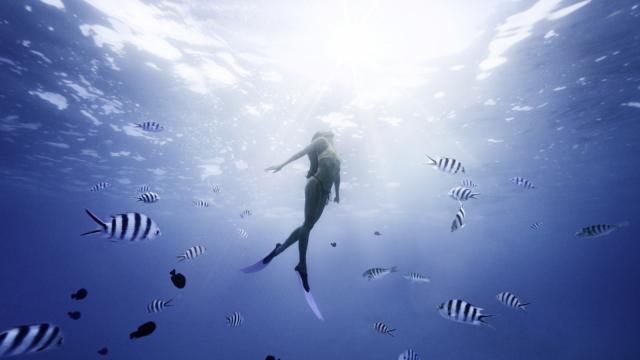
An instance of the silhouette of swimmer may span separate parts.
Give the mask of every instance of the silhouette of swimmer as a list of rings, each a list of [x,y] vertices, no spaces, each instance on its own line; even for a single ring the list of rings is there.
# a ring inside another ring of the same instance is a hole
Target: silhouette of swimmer
[[[298,241],[299,255],[299,261],[295,268],[301,278],[307,301],[314,312],[321,320],[322,318],[310,294],[308,278],[306,257],[310,231],[319,219],[329,199],[332,187],[335,187],[335,193],[334,202],[339,203],[340,199],[340,159],[334,147],[334,134],[330,132],[318,132],[313,136],[311,144],[295,154],[285,162],[279,165],[268,167],[266,171],[278,172],[286,165],[306,155],[310,158],[310,168],[307,175],[308,181],[305,188],[305,198],[304,223],[293,231],[283,244],[276,244],[275,248],[261,261],[242,270],[246,272],[254,272],[262,270],[271,260],[283,252],[294,243]]]

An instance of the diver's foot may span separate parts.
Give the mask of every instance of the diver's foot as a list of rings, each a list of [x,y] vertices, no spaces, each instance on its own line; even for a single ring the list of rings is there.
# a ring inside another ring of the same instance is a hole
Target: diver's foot
[[[295,271],[298,272],[303,284],[304,289],[308,294],[310,291],[310,289],[308,281],[308,275],[306,270],[306,266],[297,265],[295,268]]]
[[[267,264],[277,255],[277,251],[281,245],[280,243],[277,243],[274,249],[262,260],[263,264]]]

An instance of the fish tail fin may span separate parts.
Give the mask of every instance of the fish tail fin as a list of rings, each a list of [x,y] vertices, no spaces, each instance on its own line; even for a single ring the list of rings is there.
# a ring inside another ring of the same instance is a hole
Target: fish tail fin
[[[387,333],[389,336],[394,337],[394,336],[393,332],[397,330],[398,329],[389,329]]]
[[[426,155],[428,159],[428,165],[437,165],[437,161],[428,155]]]
[[[169,273],[172,275],[176,275],[176,270],[174,269]]]
[[[390,268],[390,272],[397,272],[397,266],[393,266]]]
[[[185,260],[186,258],[186,256],[182,255],[178,256],[177,257],[178,261],[181,262]]]
[[[478,318],[478,319],[483,326],[490,328],[490,329],[495,330],[495,327],[485,321],[485,319],[490,318],[496,316],[496,315],[491,314],[487,314],[485,315],[480,315]]]
[[[77,297],[76,294],[71,294],[71,298],[74,299],[78,298]]]
[[[627,220],[625,221],[623,221],[617,224],[618,227],[626,227],[630,226],[630,222]]]
[[[469,196],[472,198],[477,199],[477,196],[481,195],[478,193],[473,193]]]
[[[93,230],[80,234],[80,236],[83,236],[96,233],[100,233],[104,231],[100,229],[95,229],[97,230]]]
[[[168,307],[174,306],[174,304],[172,304],[173,299],[168,299],[170,300],[165,301],[165,304],[164,305]]]
[[[85,235],[107,230],[107,224],[100,219],[88,209],[85,209],[86,213],[103,229],[99,230],[96,230],[84,233],[84,234],[81,235]]]
[[[522,310],[522,311],[526,311],[526,306],[530,305],[532,303],[523,303],[519,305],[518,308]]]

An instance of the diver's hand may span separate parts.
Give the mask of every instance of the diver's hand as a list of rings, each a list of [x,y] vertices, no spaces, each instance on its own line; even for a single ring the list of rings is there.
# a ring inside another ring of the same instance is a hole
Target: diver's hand
[[[338,195],[334,197],[334,201],[335,203],[339,203],[340,202],[340,198],[339,195]]]
[[[279,172],[282,168],[284,166],[280,165],[275,165],[277,166],[271,166],[265,169],[265,171],[271,171],[273,173]]]

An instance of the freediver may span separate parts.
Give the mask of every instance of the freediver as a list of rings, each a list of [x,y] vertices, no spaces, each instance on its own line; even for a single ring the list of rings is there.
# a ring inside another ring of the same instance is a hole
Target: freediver
[[[334,135],[331,131],[317,132],[313,135],[311,143],[282,164],[268,167],[264,170],[276,173],[288,164],[306,155],[310,158],[310,168],[307,174],[308,181],[305,187],[305,198],[304,223],[293,231],[283,244],[277,243],[274,250],[259,262],[241,270],[247,273],[259,271],[266,267],[272,259],[280,254],[297,241],[299,250],[299,262],[295,268],[301,278],[307,301],[316,315],[322,320],[320,313],[311,296],[308,278],[306,257],[310,231],[319,219],[329,199],[332,187],[335,187],[335,193],[334,202],[339,203],[340,199],[340,159],[334,147]]]

